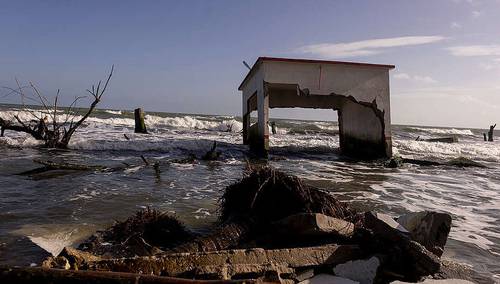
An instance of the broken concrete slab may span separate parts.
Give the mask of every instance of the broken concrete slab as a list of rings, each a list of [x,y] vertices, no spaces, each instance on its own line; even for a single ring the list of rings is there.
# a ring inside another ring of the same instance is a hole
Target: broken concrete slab
[[[368,259],[355,260],[340,264],[334,267],[333,271],[335,275],[350,279],[358,282],[361,284],[370,284],[374,283],[377,273],[379,267],[381,263],[380,259],[375,256]]]
[[[353,259],[357,259],[361,257],[362,253],[359,247],[355,245],[326,245],[322,246],[298,248],[265,250],[257,248],[244,250],[244,249],[211,252],[181,253],[166,254],[149,257],[143,257],[112,259],[103,260],[91,263],[86,268],[92,270],[123,271],[129,272],[171,276],[186,275],[193,276],[199,267],[210,266],[250,264],[259,266],[274,264],[287,264],[288,267],[297,268],[302,268],[314,266],[333,265],[346,262]]]
[[[306,270],[301,272],[295,273],[297,274],[295,278],[293,279],[297,282],[301,282],[303,281],[311,278],[314,277],[314,269],[308,269]]]
[[[352,236],[354,229],[354,224],[350,222],[318,213],[301,213],[297,214],[291,215],[274,223],[275,227],[274,227],[278,232],[285,233],[289,235],[317,236],[332,235],[330,234],[346,237]]]
[[[344,278],[328,274],[319,274],[309,279],[308,279],[298,283],[300,284],[359,284],[359,282]]]
[[[391,216],[385,214],[372,212],[366,212],[364,216],[365,218],[365,226],[369,229],[371,229],[374,233],[392,241],[399,241],[403,238],[408,238],[410,234],[407,229],[394,220]]]
[[[293,283],[293,277],[295,272],[293,268],[289,268],[286,264],[272,264],[265,265],[245,264],[239,264],[233,265],[229,264],[223,265],[198,266],[194,272],[197,279],[212,280],[248,279],[259,279],[267,281],[278,282],[282,283],[287,281]]]
[[[397,219],[397,222],[409,231],[412,239],[423,245],[430,251],[438,256],[442,255],[451,227],[452,218],[449,214],[436,212],[423,211],[421,212],[415,212],[403,215]]]

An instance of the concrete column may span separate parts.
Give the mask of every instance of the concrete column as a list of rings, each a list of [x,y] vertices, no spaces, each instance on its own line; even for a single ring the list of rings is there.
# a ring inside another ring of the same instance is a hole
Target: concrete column
[[[248,145],[249,143],[249,137],[250,119],[250,114],[248,111],[247,113],[243,113],[242,122],[243,120],[243,143],[244,145]]]
[[[257,92],[258,118],[258,123],[259,145],[258,144],[259,149],[255,149],[259,152],[261,152],[266,155],[269,149],[269,129],[268,125],[269,117],[269,95],[266,91],[263,83],[262,86]]]

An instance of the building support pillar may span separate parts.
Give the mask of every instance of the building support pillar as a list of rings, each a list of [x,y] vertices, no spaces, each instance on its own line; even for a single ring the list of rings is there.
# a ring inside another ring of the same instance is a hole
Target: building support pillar
[[[258,133],[259,141],[256,149],[255,149],[258,154],[263,156],[267,156],[269,149],[269,129],[268,125],[269,119],[269,95],[267,92],[263,82],[261,88],[257,91],[258,121]]]

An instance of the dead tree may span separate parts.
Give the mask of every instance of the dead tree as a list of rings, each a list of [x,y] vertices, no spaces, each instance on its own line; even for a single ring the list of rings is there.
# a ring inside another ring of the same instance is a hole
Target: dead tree
[[[6,95],[15,94],[20,95],[23,107],[23,110],[29,113],[30,117],[28,121],[21,119],[18,114],[13,116],[14,120],[12,121],[0,117],[0,134],[3,135],[5,130],[9,130],[28,133],[37,140],[44,141],[44,146],[48,148],[67,148],[71,138],[74,133],[91,114],[99,103],[108,86],[110,80],[113,74],[114,66],[112,66],[111,70],[104,84],[100,80],[96,86],[93,84],[91,89],[86,90],[92,97],[93,101],[83,116],[78,119],[75,110],[77,102],[86,96],[77,96],[64,113],[64,119],[60,120],[58,110],[59,89],[52,104],[39,90],[31,81],[28,86],[22,86],[16,79],[17,88],[4,87],[11,92]],[[39,112],[27,107],[26,100],[42,108]],[[32,94],[30,95],[25,92],[26,89],[31,90]]]
[[[488,133],[488,141],[493,142],[493,133],[495,126],[496,128],[496,123],[495,125],[491,125],[490,128],[489,132]]]

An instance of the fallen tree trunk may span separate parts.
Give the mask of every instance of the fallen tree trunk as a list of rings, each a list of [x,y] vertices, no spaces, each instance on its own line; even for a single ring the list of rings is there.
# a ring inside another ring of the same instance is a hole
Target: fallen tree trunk
[[[255,283],[255,281],[241,280],[222,281],[194,280],[185,279],[151,275],[121,272],[93,271],[76,271],[59,269],[7,267],[0,267],[0,283],[31,283],[38,284],[49,283],[53,284],[64,283],[86,284],[91,283],[112,284],[183,284],[238,283]]]
[[[43,165],[43,167],[36,168],[34,169],[19,173],[18,175],[23,175],[27,176],[37,174],[43,173],[49,171],[59,170],[76,171],[101,171],[109,169],[109,168],[101,166],[95,166],[83,165],[67,163],[59,163],[48,160],[44,160],[34,159],[33,162]]]

